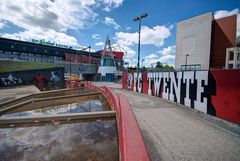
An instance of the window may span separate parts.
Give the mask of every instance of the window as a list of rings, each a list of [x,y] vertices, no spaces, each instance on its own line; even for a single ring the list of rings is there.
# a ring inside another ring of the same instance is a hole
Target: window
[[[114,59],[110,58],[102,58],[100,63],[102,67],[103,66],[115,66]]]
[[[193,64],[189,65],[181,65],[181,70],[201,70],[201,65],[199,64]]]
[[[11,45],[11,48],[14,49],[14,45]]]

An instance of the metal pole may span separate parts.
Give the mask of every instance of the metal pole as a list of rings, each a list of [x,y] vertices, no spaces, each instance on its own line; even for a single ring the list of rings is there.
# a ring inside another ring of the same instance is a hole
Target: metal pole
[[[139,33],[138,48],[138,56],[137,71],[137,81],[139,77],[139,73],[140,59],[140,42],[141,28],[141,19],[146,17],[149,15],[146,13],[142,14],[141,16],[134,18],[134,21],[139,21]]]
[[[138,57],[137,70],[137,81],[139,77],[139,73],[140,59],[140,41],[141,27],[141,17],[139,20],[139,35],[138,48]]]
[[[81,50],[81,65],[82,63],[82,58],[83,54]]]
[[[70,53],[70,80],[71,78],[71,65],[72,55]]]
[[[142,67],[143,69],[143,65],[144,59],[142,59]]]
[[[76,52],[75,62],[77,62],[77,49]]]
[[[90,58],[90,54],[91,46],[89,44],[89,64],[91,63],[90,60],[91,62]]]
[[[187,70],[187,57],[190,55],[186,54],[185,63],[185,70]]]

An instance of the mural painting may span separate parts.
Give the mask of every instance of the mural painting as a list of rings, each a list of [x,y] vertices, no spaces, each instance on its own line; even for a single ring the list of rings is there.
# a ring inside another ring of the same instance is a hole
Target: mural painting
[[[41,86],[56,85],[61,83],[64,84],[64,68],[60,67],[58,68],[40,69],[36,70],[20,71],[14,72],[0,73],[0,87],[14,86],[21,85],[35,84],[36,85],[39,87]]]
[[[136,92],[143,93],[154,96],[169,100],[192,108],[202,112],[228,120],[236,123],[240,123],[240,88],[238,82],[240,82],[240,70],[232,71],[224,71],[220,72],[212,71],[179,71],[165,72],[143,73],[139,73],[139,77],[137,77],[137,73],[123,73],[123,85],[122,83],[123,88],[132,90]],[[226,79],[221,73],[223,72],[228,73],[228,77]],[[220,82],[223,84],[219,84],[219,79],[224,77],[225,79]],[[218,103],[222,100],[225,100],[225,103]],[[230,93],[225,90],[232,89]],[[232,101],[226,99],[229,96]],[[228,82],[232,82],[231,84],[227,84]],[[226,98],[222,98],[224,94]],[[230,107],[229,104],[233,104]]]

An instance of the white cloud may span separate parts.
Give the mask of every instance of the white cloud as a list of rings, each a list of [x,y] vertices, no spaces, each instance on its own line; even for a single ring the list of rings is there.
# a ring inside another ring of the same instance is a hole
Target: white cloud
[[[225,10],[221,10],[217,11],[214,13],[214,17],[215,19],[219,19],[225,17],[232,16],[230,15],[238,14],[239,13],[239,9],[237,8],[231,11]]]
[[[132,29],[132,27],[128,26],[126,28],[127,32],[128,31]]]
[[[98,42],[94,44],[97,46],[101,46],[106,45],[102,42]]]
[[[136,51],[131,48],[130,47],[117,44],[113,44],[112,47],[113,51],[121,51],[125,53],[124,58],[125,59],[129,59],[133,58],[136,54]]]
[[[6,27],[7,26],[7,22],[5,21],[1,21],[1,18],[0,21],[0,29],[2,29]]]
[[[105,17],[104,23],[109,26],[113,26],[115,30],[116,28],[116,30],[120,29],[120,26],[116,23],[114,19],[109,17]]]
[[[60,0],[50,1],[34,0],[36,1],[26,0],[16,0],[14,1],[2,0],[0,8],[0,18],[8,21],[19,27],[26,29],[38,28],[45,29],[52,29],[58,31],[65,31],[68,29],[83,29],[87,27],[95,22],[98,15],[91,8],[97,3],[93,0],[89,0],[87,4],[85,1],[80,1],[70,0],[64,1]]]
[[[237,14],[237,35],[240,36],[240,13],[238,8],[235,9],[231,11],[225,10],[220,10],[215,12],[214,14],[214,18],[217,19],[218,19],[229,16],[236,14]]]
[[[165,63],[166,63],[170,60],[174,60],[175,58],[175,56],[173,55],[165,55],[163,56],[162,56],[159,58],[160,62]]]
[[[66,45],[76,46],[78,45],[77,40],[75,37],[67,35],[66,33],[62,32],[57,32],[53,30],[46,30],[46,31],[39,29],[32,29],[34,30],[30,30],[22,31],[18,33],[11,34],[5,33],[0,35],[3,37],[20,40],[30,41],[33,39],[44,39],[48,41],[49,40],[53,42],[54,42]]]
[[[159,57],[155,54],[151,54],[147,56],[146,55],[145,59],[157,59]]]
[[[155,66],[152,64],[156,64],[159,60],[160,62],[159,57],[159,56],[155,54],[151,53],[153,54],[147,55],[144,59],[144,66],[149,67],[151,67],[152,65]]]
[[[99,34],[94,34],[93,33],[92,38],[97,40],[101,39],[101,35]]]
[[[9,22],[14,25],[18,26],[22,31],[12,34],[4,33],[0,34],[6,37],[18,39],[20,36],[23,40],[27,39],[38,38],[42,38],[48,40],[52,40],[64,42],[66,44],[74,43],[72,45],[77,44],[77,40],[72,36],[67,35],[67,29],[75,29],[79,30],[91,27],[92,26],[99,22],[98,15],[95,11],[95,9],[100,8],[107,8],[109,11],[113,8],[119,7],[123,2],[123,0],[82,0],[78,1],[74,0],[45,0],[47,1],[39,0],[16,0],[12,1],[6,0],[0,0],[0,28],[4,27],[3,21]]]
[[[124,62],[128,62],[129,63],[129,67],[137,67],[137,59],[124,59]]]
[[[156,27],[150,28],[146,26],[143,26],[141,30],[141,44],[145,45],[149,45],[162,46],[164,43],[165,39],[167,39],[171,34],[170,29],[171,31],[171,27],[161,26],[157,25]],[[116,36],[117,43],[120,44],[128,46],[133,46],[133,45],[138,43],[138,34],[137,32],[133,33],[118,32],[114,35]]]
[[[122,5],[124,0],[102,0],[102,2],[104,5],[103,11],[104,10],[108,12],[111,11],[112,8],[116,8]]]
[[[176,50],[176,46],[174,45],[170,46],[167,46],[169,47],[162,49],[164,50],[159,51],[159,53],[163,54],[161,55],[166,55],[175,54]]]
[[[163,64],[172,64],[171,61],[175,59],[175,56],[171,55],[169,55],[159,56],[153,53],[148,55],[146,57],[145,55],[144,62],[144,66],[148,67],[155,66],[158,61],[162,63]]]

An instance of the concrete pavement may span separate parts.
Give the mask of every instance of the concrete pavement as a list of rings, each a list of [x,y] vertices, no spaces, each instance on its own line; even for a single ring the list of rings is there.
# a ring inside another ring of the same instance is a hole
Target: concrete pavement
[[[127,96],[129,102],[132,107],[143,135],[145,143],[149,151],[152,160],[155,161],[218,161],[240,161],[240,126],[208,115],[178,104],[169,102],[165,100],[143,94],[139,94],[135,92],[120,89],[118,83],[115,87],[112,83],[111,86],[112,90],[117,94],[122,93]],[[94,83],[98,85],[105,85],[102,83]],[[108,82],[104,84],[108,85]]]
[[[147,146],[150,156],[153,161],[202,161],[240,161],[240,126],[208,115],[197,111],[187,107],[158,98],[122,89],[120,84],[98,82],[93,84],[95,84],[100,86],[107,85],[117,94],[122,93],[127,96],[129,102],[132,107],[143,135],[144,141]],[[33,87],[25,87],[8,90],[4,89],[0,91],[0,97],[2,100],[6,100],[32,93],[38,93],[39,91]]]
[[[15,86],[7,88],[8,87],[0,89],[0,101],[2,102],[7,101],[13,99],[19,98],[30,94],[40,93],[40,90],[34,85],[28,85],[24,86],[19,86],[15,87]]]

